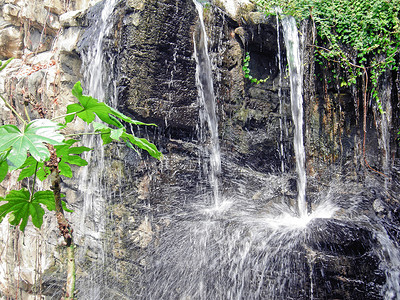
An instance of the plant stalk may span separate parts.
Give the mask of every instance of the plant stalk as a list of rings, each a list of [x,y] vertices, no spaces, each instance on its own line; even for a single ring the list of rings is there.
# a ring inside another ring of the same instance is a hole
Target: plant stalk
[[[55,152],[54,147],[50,146],[49,149],[51,153],[50,163],[51,161],[52,165],[50,166],[51,172],[51,176],[52,184],[51,188],[53,191],[55,202],[56,214],[58,225],[60,232],[64,239],[65,245],[67,252],[67,276],[64,299],[70,300],[74,300],[75,288],[76,277],[75,250],[75,246],[73,242],[73,230],[68,221],[65,217],[64,212],[62,207],[61,196],[61,190],[60,183],[61,185],[60,173],[58,167],[58,159]]]
[[[1,94],[0,97],[4,102],[7,107],[14,113],[17,118],[21,120],[21,121],[24,125],[28,124],[26,122],[18,112],[7,102]]]

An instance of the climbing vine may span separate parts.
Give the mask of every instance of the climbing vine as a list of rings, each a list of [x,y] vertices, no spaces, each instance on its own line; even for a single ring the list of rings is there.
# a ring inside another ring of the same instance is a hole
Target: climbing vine
[[[276,7],[280,7],[283,14],[294,16],[297,20],[310,19],[317,33],[317,37],[311,46],[315,49],[316,62],[323,66],[335,64],[335,68],[331,68],[333,78],[343,87],[355,85],[359,82],[363,85],[363,94],[362,99],[364,112],[363,117],[363,154],[365,165],[373,171],[386,176],[368,165],[365,152],[366,134],[367,97],[369,96],[375,100],[376,108],[383,116],[385,112],[378,91],[379,77],[388,70],[399,71],[395,60],[399,58],[400,46],[400,2],[388,0],[334,0],[328,1],[322,0],[253,0],[268,14],[276,14]]]
[[[397,70],[396,57],[400,50],[400,2],[388,0],[333,0],[329,1],[313,0],[256,0],[255,2],[269,14],[275,14],[274,7],[279,6],[284,14],[293,16],[299,20],[310,18],[314,22],[319,38],[314,44],[317,62],[323,64],[323,60],[338,63],[341,71],[332,75],[339,81],[341,86],[347,86],[356,84],[357,78],[368,77],[370,84],[368,92],[375,99],[378,111],[384,113],[377,90],[379,77],[387,70]]]
[[[29,221],[39,229],[42,225],[46,209],[55,213],[60,232],[63,237],[67,253],[67,278],[65,290],[65,299],[74,299],[75,285],[75,259],[72,227],[64,215],[64,211],[72,212],[62,199],[66,196],[61,193],[61,176],[74,177],[71,165],[80,166],[88,165],[87,161],[79,156],[84,152],[95,150],[84,146],[80,145],[79,137],[86,134],[100,135],[105,145],[114,142],[123,142],[128,147],[137,151],[137,148],[145,150],[156,159],[162,159],[162,154],[157,149],[155,145],[144,139],[127,132],[124,123],[139,125],[155,126],[155,124],[147,124],[134,120],[95,98],[83,94],[81,83],[77,81],[72,90],[72,94],[76,97],[77,102],[66,107],[66,114],[51,119],[42,117],[38,119],[31,120],[25,105],[25,115],[21,115],[1,94],[0,97],[6,106],[19,120],[19,126],[8,124],[0,126],[0,182],[7,179],[8,173],[19,171],[18,181],[30,178],[27,188],[9,191],[4,197],[0,197],[0,223],[8,216],[9,223],[14,226],[19,226],[20,230],[24,231]],[[73,123],[76,119],[80,119],[87,123],[93,125],[93,132],[65,134],[67,127],[73,130]],[[43,181],[50,180],[50,190],[38,190],[37,180]],[[12,59],[0,64],[0,72]],[[95,122],[96,117],[103,122]]]
[[[250,63],[250,53],[248,52],[247,51],[245,57],[243,61],[243,65],[244,77],[248,79],[252,82],[258,84],[266,82],[269,78],[270,77],[268,77],[264,79],[258,79],[250,75],[250,71],[249,67]]]

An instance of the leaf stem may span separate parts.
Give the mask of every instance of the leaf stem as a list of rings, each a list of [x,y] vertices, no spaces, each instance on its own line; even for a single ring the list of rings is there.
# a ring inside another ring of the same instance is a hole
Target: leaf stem
[[[19,119],[24,123],[25,126],[27,123],[17,111],[7,102],[1,94],[0,97],[4,102],[7,107],[15,114],[18,118]]]
[[[32,185],[30,193],[30,198],[29,202],[31,202],[33,198],[34,193],[34,189],[36,182],[37,175],[38,161],[36,161],[34,176]]]
[[[27,118],[28,122],[31,122],[30,116],[29,116],[27,108],[27,102],[25,102],[24,107],[24,111]]]
[[[74,134],[64,135],[66,137],[83,136],[86,135],[99,135],[103,133],[101,132],[81,132],[83,133],[78,133]]]
[[[57,116],[51,119],[51,121],[57,120],[63,118],[64,118],[71,115],[77,114],[84,111],[85,110],[80,110],[82,111],[68,113],[63,115]]]

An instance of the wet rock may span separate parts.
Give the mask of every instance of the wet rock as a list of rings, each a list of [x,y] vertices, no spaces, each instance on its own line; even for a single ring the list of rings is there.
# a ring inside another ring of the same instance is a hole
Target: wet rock
[[[163,0],[158,4],[161,8],[155,8],[151,2],[130,1],[126,3],[128,9],[134,9],[135,12],[124,15],[124,25],[121,32],[120,73],[119,87],[121,98],[121,102],[136,118],[161,124],[174,128],[196,127],[197,93],[195,86],[195,65],[192,55],[192,39],[190,27],[195,22],[194,5],[192,1],[179,1]],[[164,28],[160,32],[159,28]]]
[[[309,251],[312,263],[312,279],[314,287],[314,299],[382,299],[381,290],[386,281],[385,273],[380,269],[380,262],[374,251],[377,243],[372,234],[368,229],[360,227],[352,223],[343,221],[323,219],[315,219],[309,226],[309,233],[306,244],[311,248]]]

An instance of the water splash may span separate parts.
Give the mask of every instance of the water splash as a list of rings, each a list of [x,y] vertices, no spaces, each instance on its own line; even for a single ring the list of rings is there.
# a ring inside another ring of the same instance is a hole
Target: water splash
[[[298,176],[297,182],[298,188],[298,199],[297,197],[299,216],[302,217],[307,215],[306,190],[305,154],[303,135],[303,109],[302,86],[302,81],[303,79],[300,55],[300,46],[296,22],[294,18],[290,16],[285,16],[282,21],[282,24],[284,32],[284,38],[286,46],[287,56],[289,66],[291,95],[291,103],[292,115],[295,127],[294,134],[294,146],[296,161],[296,169]]]
[[[203,14],[203,6],[195,0],[193,0],[199,15],[199,26],[195,32],[194,41],[194,55],[197,63],[196,70],[196,83],[198,90],[198,95],[200,104],[203,109],[200,113],[201,122],[200,126],[207,122],[210,135],[209,156],[210,163],[209,178],[209,182],[212,187],[213,193],[213,201],[216,206],[218,206],[220,201],[219,188],[219,176],[221,172],[221,162],[219,141],[218,132],[218,122],[215,109],[216,105],[213,84],[211,63],[208,51],[208,40],[205,28]]]

